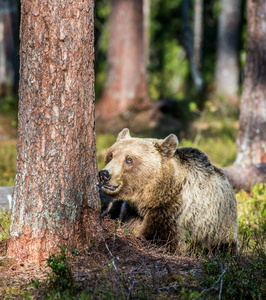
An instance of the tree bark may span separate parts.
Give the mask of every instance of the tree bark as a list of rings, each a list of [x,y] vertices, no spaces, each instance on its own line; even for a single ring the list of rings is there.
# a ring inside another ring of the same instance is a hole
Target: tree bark
[[[225,96],[231,105],[234,106],[238,103],[238,99],[237,95],[239,86],[239,35],[240,13],[240,6],[241,0],[220,0],[221,6],[219,17],[218,28],[218,40],[217,59],[215,79],[216,83],[216,94],[219,95]]]
[[[266,183],[266,162],[261,164],[247,166],[235,165],[224,168],[223,168],[227,175],[233,188],[239,191],[240,190],[250,191],[254,185],[261,183]]]
[[[11,232],[11,237],[8,247],[8,256],[33,261],[39,261],[47,258],[50,253],[55,250],[58,244],[65,244],[71,247],[81,247],[85,245],[92,239],[97,239],[100,234],[99,218],[100,204],[97,183],[97,177],[94,123],[94,21],[94,0],[74,1],[63,1],[23,0],[21,4],[21,27],[20,36],[21,40],[20,57],[19,117],[17,155],[17,168],[13,198]]]
[[[17,28],[17,21],[16,23],[17,15],[17,0],[0,0],[0,95],[6,94],[7,90],[9,90],[16,86],[17,63],[16,54],[16,50],[15,35],[14,33]]]
[[[143,7],[143,0],[111,0],[110,28],[109,45],[107,59],[107,77],[102,99],[100,100],[96,110],[97,118],[104,120],[112,119],[130,110],[140,110],[149,105],[150,101],[148,97],[148,93],[146,73],[146,60],[144,50]]]
[[[247,19],[248,23],[247,42],[247,56],[245,68],[244,86],[241,101],[240,110],[239,131],[237,139],[237,156],[235,164],[239,164],[245,166],[255,164],[266,163],[266,91],[265,87],[266,83],[266,4],[264,0],[255,1],[249,0],[247,2]]]

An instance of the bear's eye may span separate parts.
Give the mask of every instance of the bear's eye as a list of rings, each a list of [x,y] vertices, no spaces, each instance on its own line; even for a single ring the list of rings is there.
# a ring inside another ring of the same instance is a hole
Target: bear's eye
[[[125,160],[126,164],[132,165],[131,164],[133,163],[133,159],[131,158],[126,158]]]
[[[113,158],[113,154],[111,153],[110,153],[107,158],[107,162],[110,162]]]

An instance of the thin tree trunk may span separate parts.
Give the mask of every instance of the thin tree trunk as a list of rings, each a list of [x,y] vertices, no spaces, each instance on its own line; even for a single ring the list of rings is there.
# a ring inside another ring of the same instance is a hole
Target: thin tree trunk
[[[247,35],[247,58],[245,68],[244,86],[241,101],[239,127],[240,125],[237,141],[237,158],[235,164],[248,165],[266,163],[266,88],[265,90],[266,75],[266,2],[263,0],[254,1],[248,0],[247,5],[248,30]]]
[[[21,4],[21,27],[20,36],[21,40],[20,57],[19,119],[17,153],[17,168],[13,198],[11,233],[11,239],[8,246],[8,256],[34,261],[38,261],[47,258],[48,254],[55,250],[58,244],[65,244],[71,247],[81,247],[89,243],[90,239],[97,239],[99,232],[99,214],[100,204],[97,186],[97,173],[95,151],[94,114],[94,70],[93,66],[94,56],[94,0],[88,0],[72,2],[31,0],[23,0]]]
[[[130,110],[138,110],[142,109],[150,104],[148,95],[144,47],[143,26],[143,0],[111,0],[110,31],[107,65],[107,78],[102,98],[97,106],[97,117],[101,119],[111,119],[124,113]]]
[[[183,0],[182,5],[182,17],[183,27],[185,46],[189,63],[191,76],[195,85],[198,90],[202,90],[203,86],[203,79],[199,71],[198,66],[196,63],[196,60],[194,56],[194,39],[192,35],[190,26],[189,21],[189,11],[190,9],[189,0]],[[195,17],[194,22],[197,21],[198,23],[198,18]],[[199,13],[199,11],[196,12]]]
[[[15,28],[17,24],[16,20],[17,16],[17,0],[0,0],[0,95],[5,93],[16,85],[16,58],[14,34]]]
[[[195,65],[198,70],[200,70],[201,64],[201,55],[203,28],[203,0],[194,0],[194,26],[193,51],[193,60]]]
[[[220,0],[221,6],[218,27],[218,40],[217,59],[215,79],[216,83],[216,92],[218,95],[222,95],[226,97],[229,102],[233,106],[237,105],[238,100],[237,96],[239,85],[239,35],[240,13],[241,0]]]
[[[144,52],[144,62],[145,68],[147,68],[149,64],[149,54],[150,36],[150,1],[152,0],[143,0],[143,28]]]

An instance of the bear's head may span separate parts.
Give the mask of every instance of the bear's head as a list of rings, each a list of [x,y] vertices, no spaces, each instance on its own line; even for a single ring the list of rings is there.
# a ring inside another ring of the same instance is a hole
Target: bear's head
[[[157,190],[161,184],[162,178],[168,170],[164,170],[171,164],[169,163],[173,157],[177,148],[178,140],[176,136],[171,134],[163,140],[144,138],[132,138],[128,129],[124,128],[119,134],[115,143],[110,148],[105,158],[105,168],[98,173],[102,184],[102,189],[104,193],[111,196],[115,199],[120,199],[129,200],[133,202],[138,201],[137,199],[141,199],[147,190],[151,192]]]

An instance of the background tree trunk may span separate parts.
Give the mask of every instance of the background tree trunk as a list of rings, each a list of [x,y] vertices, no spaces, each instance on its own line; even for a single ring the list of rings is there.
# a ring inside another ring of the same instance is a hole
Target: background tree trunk
[[[225,169],[234,188],[241,189],[250,190],[253,185],[257,183],[266,183],[266,91],[265,87],[266,79],[266,4],[264,0],[255,1],[247,0],[247,19],[248,23],[247,32],[247,56],[245,68],[244,86],[241,101],[239,127],[240,125],[237,141],[237,157],[234,165]]]
[[[145,70],[146,70],[149,64],[149,54],[150,36],[150,7],[151,3],[149,2],[152,0],[143,0],[143,30],[144,56],[144,60]]]
[[[245,68],[244,86],[241,101],[239,127],[240,125],[237,141],[237,155],[236,164],[247,165],[266,163],[266,88],[265,90],[266,82],[266,3],[264,0],[254,1],[249,0],[247,3],[247,17],[248,21],[247,44],[247,56]]]
[[[266,183],[266,163],[262,163],[260,164],[248,166],[243,166],[235,165],[224,168],[224,170],[229,178],[230,182],[234,189],[238,190],[242,190],[250,191],[255,184],[264,183]]]
[[[18,27],[17,16],[17,0],[0,0],[0,95],[5,94],[9,88],[9,90],[17,86],[16,81],[17,68],[18,62],[16,58],[16,52],[15,33]]]
[[[110,31],[107,64],[107,78],[102,98],[97,106],[96,112],[99,119],[111,119],[129,110],[139,110],[149,105],[148,90],[147,85],[145,57],[144,49],[143,8],[143,0],[111,0]]]
[[[220,10],[218,26],[218,40],[217,59],[215,79],[216,87],[216,94],[225,96],[231,105],[234,106],[236,105],[238,101],[237,94],[239,86],[239,34],[240,14],[241,0],[221,0],[220,2],[221,6]]]
[[[194,20],[193,33],[194,31],[193,38],[193,60],[197,70],[200,70],[201,62],[201,50],[202,46],[203,26],[203,0],[194,0]]]
[[[201,28],[196,28],[196,23],[201,22],[202,16],[198,15],[202,13],[202,11],[199,7],[203,2],[196,0],[194,7],[195,11],[194,12],[194,37],[192,34],[189,20],[190,2],[189,0],[183,0],[182,5],[182,18],[184,37],[185,48],[189,62],[191,76],[195,85],[198,90],[202,90],[203,86],[203,79],[198,69],[199,63],[194,55],[198,56],[200,52],[194,53],[195,50],[198,51],[201,49],[196,47],[200,46],[199,43],[201,37],[198,35],[201,34]]]
[[[99,233],[99,214],[100,204],[97,185],[97,177],[94,123],[94,14],[94,0],[63,2],[59,0],[49,1],[37,1],[23,0],[21,8],[21,43],[20,54],[21,58],[19,98],[19,117],[17,153],[17,168],[12,210],[11,239],[8,246],[8,256],[34,261],[46,258],[50,252],[55,250],[58,244],[66,244],[71,247],[80,247],[89,242],[91,238],[96,239]]]

